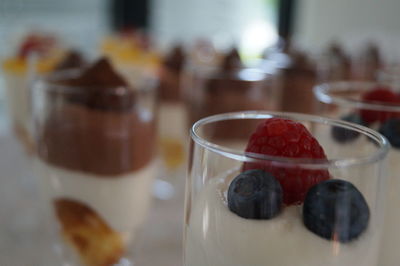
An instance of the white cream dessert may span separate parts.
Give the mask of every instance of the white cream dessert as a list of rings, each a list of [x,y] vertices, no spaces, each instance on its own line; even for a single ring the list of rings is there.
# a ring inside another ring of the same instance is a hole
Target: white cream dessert
[[[309,266],[333,266],[376,265],[377,257],[377,249],[379,245],[378,237],[372,232],[367,230],[360,238],[353,242],[344,244],[333,243],[314,234],[307,230],[302,221],[301,206],[291,206],[286,208],[276,217],[270,220],[254,220],[242,218],[229,210],[226,200],[227,182],[228,177],[222,178],[214,178],[197,195],[191,213],[189,224],[186,229],[186,248],[185,252],[186,266],[290,266],[294,265]]]
[[[204,158],[211,161],[201,163],[211,166],[205,170],[202,177],[203,187],[189,195],[189,207],[185,222],[185,266],[290,266],[294,265],[309,266],[352,266],[356,265],[371,266],[377,265],[380,235],[378,220],[381,214],[377,212],[378,206],[374,200],[376,196],[376,188],[365,183],[365,180],[374,180],[376,173],[367,169],[332,169],[313,167],[307,169],[292,162],[285,166],[274,161],[236,162],[236,167],[226,172],[224,162],[207,154]],[[245,152],[279,157],[316,159],[324,161],[327,157],[322,147],[304,125],[287,119],[271,118],[260,123],[248,142]],[[363,150],[364,154],[370,154],[375,144],[371,143],[370,149]],[[211,167],[212,161],[221,166]],[[222,174],[213,175],[221,169]]]
[[[132,173],[123,174],[119,176],[107,178],[82,172],[72,171],[49,165],[39,161],[38,169],[40,169],[43,185],[52,200],[67,198],[75,200],[91,207],[109,226],[122,235],[123,239],[126,244],[134,239],[135,230],[142,225],[146,218],[150,203],[152,182],[157,173],[158,165],[158,161],[154,160],[141,169]]]
[[[142,98],[116,73],[106,59],[101,59],[93,65],[84,69],[80,75],[54,81],[49,81],[46,96],[51,103],[47,106],[48,113],[38,131],[39,172],[54,208],[55,216],[61,226],[61,233],[66,241],[78,255],[82,264],[89,266],[110,266],[116,264],[123,256],[128,246],[132,241],[137,230],[144,222],[150,203],[152,182],[158,168],[155,156],[155,119],[152,111],[144,109],[139,102]],[[53,106],[52,102],[62,103]],[[64,85],[69,89],[67,94]]]
[[[164,161],[167,168],[173,170],[177,169],[183,165],[187,143],[187,133],[188,129],[187,122],[188,121],[186,108],[184,104],[179,102],[164,102],[160,104],[158,115],[158,124],[160,144],[161,153]]]

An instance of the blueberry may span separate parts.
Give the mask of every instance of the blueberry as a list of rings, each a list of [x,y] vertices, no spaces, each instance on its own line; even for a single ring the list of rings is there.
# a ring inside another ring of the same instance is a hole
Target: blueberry
[[[354,140],[360,135],[359,132],[341,127],[333,127],[331,132],[332,136],[337,142],[342,143],[346,143]],[[340,118],[341,119],[345,121],[361,125],[362,125],[366,124],[364,122],[358,114],[349,114]]]
[[[380,127],[379,132],[387,138],[393,147],[398,148],[400,148],[400,118],[393,118],[388,120]]]
[[[238,216],[249,219],[270,219],[277,215],[281,210],[282,206],[283,194],[282,189],[280,184],[273,175],[262,170],[254,169],[245,171],[238,175],[231,183],[228,190],[228,206],[230,210],[238,215]]]
[[[303,221],[306,227],[312,232],[326,239],[339,241],[343,243],[351,241],[361,235],[366,229],[368,225],[370,214],[369,208],[361,192],[351,183],[343,180],[331,179],[320,183],[311,188],[308,192],[305,199],[303,207]]]

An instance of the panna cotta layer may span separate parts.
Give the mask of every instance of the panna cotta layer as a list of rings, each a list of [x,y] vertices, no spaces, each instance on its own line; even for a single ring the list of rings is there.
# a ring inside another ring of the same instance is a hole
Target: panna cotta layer
[[[226,201],[226,192],[230,182],[229,178],[212,178],[206,186],[195,196],[187,223],[186,234],[185,266],[192,266],[290,266],[294,265],[309,266],[352,266],[356,265],[375,266],[377,259],[377,250],[379,246],[378,237],[374,230],[368,230],[356,240],[345,244],[326,240],[310,232],[303,224],[301,210],[301,206],[295,206],[285,207],[277,217],[269,220],[255,220],[242,218],[229,210]]]

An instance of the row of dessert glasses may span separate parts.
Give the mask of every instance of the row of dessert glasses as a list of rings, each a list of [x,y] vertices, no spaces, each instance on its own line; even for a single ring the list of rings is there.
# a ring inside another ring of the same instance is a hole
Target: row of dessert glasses
[[[190,265],[264,265],[270,263],[289,265],[298,261],[299,256],[285,256],[282,252],[301,252],[303,265],[352,265],[361,260],[364,265],[375,265],[379,255],[380,230],[386,231],[382,251],[392,254],[380,256],[385,260],[397,254],[390,249],[392,241],[385,247],[386,238],[394,241],[393,226],[397,223],[392,204],[396,204],[396,183],[390,178],[392,192],[385,191],[384,160],[389,144],[385,138],[373,131],[360,126],[314,116],[259,112],[243,112],[207,118],[196,123],[191,132],[192,141],[187,184],[185,225],[185,264]],[[72,249],[65,249],[66,260],[79,261],[87,265],[109,265],[128,262],[126,254],[138,228],[142,224],[148,208],[151,181],[155,174],[154,158],[155,134],[155,93],[153,89],[139,86],[150,82],[139,82],[136,88],[116,72],[106,60],[101,60],[91,66],[76,72],[66,72],[47,76],[36,83],[32,92],[33,104],[34,143],[38,152],[37,165],[62,236]],[[337,107],[325,106],[322,113],[335,117],[350,114],[378,116],[377,120],[364,124],[381,131],[396,148],[396,126],[391,124],[398,111],[395,104],[369,103],[362,99],[363,92],[374,89],[371,84],[350,83],[324,84],[316,89],[319,99]],[[206,79],[192,79],[203,84],[197,91],[206,95],[199,97],[218,113],[231,110],[222,108],[234,102],[240,105],[247,98],[261,100],[265,91],[256,86],[263,75],[249,70],[231,71],[215,73]],[[265,149],[252,150],[249,142],[258,131],[257,124],[277,123],[276,128],[286,128],[287,119],[296,125],[304,124],[303,132],[314,145],[302,143],[298,147],[296,132],[277,130],[275,135],[255,141]],[[227,91],[224,82],[230,85],[238,77],[245,82],[250,81],[252,90],[237,88]],[[322,158],[305,157],[300,151],[304,148],[322,150]],[[385,196],[389,197],[387,208],[393,215],[386,219],[387,225],[383,226],[383,205]],[[275,186],[272,199],[263,198],[271,187]],[[255,104],[251,102],[238,110],[252,109]],[[389,165],[390,173],[394,173],[395,160]],[[395,151],[391,152],[389,159],[395,158]],[[327,89],[339,87],[338,91]]]

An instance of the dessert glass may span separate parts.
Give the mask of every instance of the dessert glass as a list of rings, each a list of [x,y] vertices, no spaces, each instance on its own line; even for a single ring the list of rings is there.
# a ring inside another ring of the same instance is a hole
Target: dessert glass
[[[399,88],[397,83],[391,80],[390,84],[386,84],[373,82],[334,82],[317,85],[314,90],[316,96],[321,103],[319,107],[321,113],[327,116],[335,118],[342,118],[347,115],[353,113],[358,113],[362,111],[371,113],[379,116],[396,117],[400,117],[400,104],[395,104],[372,102],[366,102],[362,100],[362,95],[372,89],[379,87],[390,88],[396,92]],[[400,172],[400,166],[399,162],[400,156],[400,150],[398,145],[392,144],[388,157],[388,165],[387,169],[388,177],[388,192],[386,195],[386,213],[379,265],[382,266],[394,266],[399,264],[400,258],[400,254],[397,250],[397,246],[400,245],[400,234],[397,229],[400,222],[400,212],[398,205],[400,202],[400,180],[398,176]],[[352,149],[361,142],[360,138],[353,138],[350,136],[349,140],[342,143],[335,144],[344,148]],[[368,125],[371,129],[380,130],[382,122],[375,122]]]
[[[185,98],[187,103],[188,115],[190,125],[205,117],[221,113],[251,110],[276,110],[279,102],[279,97],[278,92],[273,85],[269,74],[258,68],[250,68],[242,67],[231,69],[226,69],[208,66],[191,66],[188,69],[183,82]],[[228,128],[225,130],[230,133],[234,133],[238,129]]]
[[[89,87],[74,87],[70,85],[63,85],[59,81],[69,79],[78,76],[80,69],[52,74],[36,82],[32,90],[34,130],[37,144],[37,152],[36,169],[41,179],[49,209],[53,210],[54,224],[59,230],[57,245],[61,247],[63,262],[69,265],[133,265],[131,248],[139,230],[146,218],[151,199],[152,182],[157,173],[157,161],[155,155],[156,136],[155,115],[155,93],[153,80],[142,83],[147,85],[134,90],[121,87],[94,91]]]
[[[195,123],[191,130],[191,150],[186,188],[185,215],[184,266],[241,266],[245,265],[258,266],[289,266],[293,265],[312,266],[328,265],[333,266],[352,266],[356,265],[377,266],[378,249],[383,219],[382,212],[382,204],[385,193],[384,160],[389,148],[387,140],[379,134],[367,128],[341,121],[315,116],[291,113],[282,113],[249,111],[223,114],[208,117]],[[230,211],[227,205],[227,189],[232,178],[237,175],[245,162],[270,164],[288,171],[298,169],[314,171],[328,171],[332,178],[346,180],[354,184],[364,196],[370,209],[370,219],[367,229],[357,238],[346,244],[334,239],[327,240],[307,230],[302,221],[302,205],[285,206],[279,215],[269,220],[256,220],[242,218]],[[327,160],[299,159],[244,153],[249,138],[259,122],[272,117],[286,118],[303,124],[319,142],[327,154]],[[331,127],[340,127],[356,132],[364,136],[361,143],[350,149],[342,149],[325,136]],[[236,124],[235,127],[243,123],[247,125],[247,132],[242,131],[243,135],[234,137],[224,136],[226,124]]]
[[[164,164],[165,172],[171,182],[175,185],[182,182],[177,177],[183,177],[188,139],[187,112],[185,104],[183,100],[182,85],[183,70],[185,62],[185,54],[182,47],[176,46],[166,55],[160,69],[160,82],[158,90],[160,102],[159,109],[159,129],[160,149]]]

